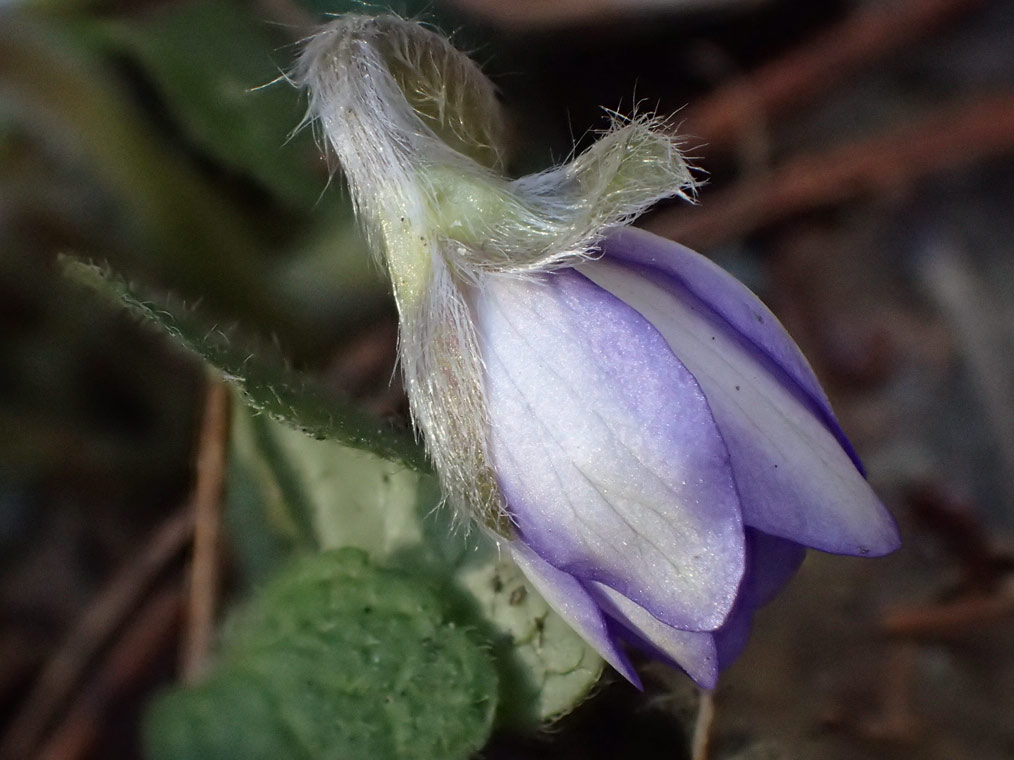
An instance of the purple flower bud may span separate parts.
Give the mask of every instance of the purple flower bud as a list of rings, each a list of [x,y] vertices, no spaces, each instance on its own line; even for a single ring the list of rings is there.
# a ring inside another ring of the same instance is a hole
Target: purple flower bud
[[[805,358],[771,312],[739,282],[699,254],[641,230],[626,228],[611,233],[601,244],[602,258],[527,280],[492,275],[479,284],[474,302],[485,372],[492,464],[519,536],[511,552],[541,593],[629,680],[638,682],[616,642],[627,640],[679,665],[702,686],[713,687],[718,671],[742,649],[754,609],[768,601],[794,573],[808,547],[844,554],[879,556],[898,548],[898,529],[865,480],[861,468]]]
[[[492,88],[472,62],[432,30],[394,17],[343,16],[325,26],[308,41],[293,77],[310,91],[309,121],[317,121],[342,165],[356,209],[390,274],[400,319],[400,360],[415,424],[422,432],[448,502],[504,545],[547,602],[632,683],[640,683],[620,645],[625,641],[679,666],[705,688],[745,644],[753,612],[789,581],[809,547],[836,553],[877,556],[898,547],[897,526],[872,492],[811,368],[775,317],[738,281],[693,251],[626,225],[661,198],[693,194],[693,177],[667,124],[652,118],[620,119],[589,149],[564,166],[512,181],[500,173],[499,119]]]

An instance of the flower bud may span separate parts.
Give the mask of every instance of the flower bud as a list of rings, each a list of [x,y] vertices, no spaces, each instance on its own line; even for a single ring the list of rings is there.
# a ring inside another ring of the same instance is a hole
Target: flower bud
[[[502,175],[501,122],[493,88],[473,63],[438,34],[412,21],[351,15],[326,24],[306,45],[293,79],[311,93],[308,120],[318,124],[342,166],[360,219],[389,270],[400,317],[400,359],[415,425],[422,433],[447,499],[465,520],[474,520],[500,540],[546,600],[622,674],[639,683],[619,643],[624,640],[682,668],[707,688],[744,644],[752,614],[792,577],[808,547],[845,554],[880,555],[898,546],[897,528],[868,485],[812,371],[783,327],[752,293],[715,265],[688,249],[627,225],[662,197],[689,197],[695,186],[688,166],[665,124],[655,119],[620,119],[590,148],[563,166],[513,181]]]

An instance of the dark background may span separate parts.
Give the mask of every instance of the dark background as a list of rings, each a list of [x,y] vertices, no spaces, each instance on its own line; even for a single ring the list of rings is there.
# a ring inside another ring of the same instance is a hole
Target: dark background
[[[603,108],[672,113],[707,180],[696,207],[663,203],[642,224],[709,254],[754,288],[778,314],[812,362],[882,497],[901,523],[905,547],[889,559],[866,561],[813,554],[785,595],[760,614],[747,654],[726,674],[718,691],[713,756],[725,758],[1012,758],[1014,748],[1014,237],[1014,3],[1002,1],[893,0],[889,2],[561,2],[461,0],[402,9],[444,26],[495,80],[510,119],[514,174],[530,172],[564,159],[609,123]],[[179,605],[159,603],[184,596],[188,546],[173,529],[189,498],[204,385],[201,365],[152,331],[62,281],[57,255],[66,252],[104,262],[154,290],[170,290],[217,320],[273,343],[291,362],[385,417],[403,420],[407,408],[394,382],[395,317],[383,282],[349,219],[344,195],[307,132],[287,141],[305,106],[284,82],[260,89],[289,65],[307,28],[339,3],[264,0],[257,3],[91,2],[0,3],[0,735],[10,758],[137,758],[137,722],[146,695],[175,678],[183,619]],[[607,679],[590,702],[538,737],[496,736],[486,758],[669,758],[681,756],[693,699],[685,678],[651,667],[645,695]],[[226,551],[226,595],[243,587]]]

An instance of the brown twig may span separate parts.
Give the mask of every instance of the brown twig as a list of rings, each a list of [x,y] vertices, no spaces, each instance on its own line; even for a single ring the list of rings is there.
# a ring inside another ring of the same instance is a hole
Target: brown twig
[[[36,756],[36,760],[76,760],[87,756],[101,735],[110,706],[117,695],[121,695],[149,669],[153,660],[169,646],[178,632],[178,624],[182,609],[181,593],[175,590],[166,590],[148,600],[120,639],[101,664],[96,676],[79,695],[58,728]]]
[[[38,744],[44,732],[67,701],[91,662],[108,641],[137,607],[140,600],[155,580],[180,553],[192,534],[194,522],[190,509],[184,509],[164,522],[139,552],[127,562],[101,594],[91,603],[65,640],[45,666],[17,716],[13,720],[0,750],[0,758],[26,758]]]
[[[1000,95],[941,109],[919,124],[817,155],[795,159],[765,176],[752,178],[746,183],[707,196],[701,206],[662,213],[652,218],[646,226],[659,234],[702,249],[736,240],[758,229],[804,211],[830,206],[862,195],[900,189],[929,174],[966,165],[990,156],[1014,153],[1014,95]]]
[[[994,595],[972,597],[944,604],[914,607],[902,607],[886,612],[881,625],[885,632],[893,636],[918,638],[954,636],[980,630],[985,626],[1010,618],[1014,620],[1014,590],[1009,589]]]
[[[1014,557],[997,543],[996,538],[983,522],[979,506],[956,493],[945,482],[929,479],[914,482],[907,487],[904,494],[904,502],[916,520],[918,528],[931,536],[960,567],[962,577],[953,590],[964,596],[991,594],[1006,578],[1014,575]]]
[[[41,673],[19,714],[15,717],[0,749],[0,757],[11,759],[29,757],[57,715],[65,706],[94,659],[137,608],[155,581],[194,536],[194,553],[189,600],[185,671],[195,676],[206,656],[212,637],[217,588],[221,496],[224,482],[228,431],[228,391],[220,380],[212,380],[209,387],[198,447],[197,477],[193,496],[187,506],[164,523],[136,556],[129,561],[87,610]],[[79,728],[67,727],[75,718],[72,712],[57,730],[56,735],[66,738],[51,740],[46,747],[64,746],[58,742],[82,740]],[[136,642],[127,642],[133,627],[115,646],[111,658],[120,650],[130,651]],[[94,681],[85,688],[83,700],[97,688]],[[97,683],[108,684],[108,677],[100,671]],[[48,757],[68,757],[72,755],[49,754]]]
[[[914,684],[917,674],[917,658],[919,647],[917,643],[909,641],[893,642],[881,682],[881,704],[879,714],[865,719],[860,726],[862,734],[874,739],[883,740],[909,742],[919,737],[920,724],[912,703]]]
[[[225,382],[216,377],[211,377],[208,385],[198,446],[197,475],[192,502],[192,508],[195,522],[193,556],[190,572],[186,627],[182,652],[182,674],[184,682],[193,682],[201,676],[213,640],[220,571],[221,508],[227,467],[229,424],[229,391]]]
[[[794,50],[751,73],[723,87],[687,111],[682,132],[705,140],[711,148],[734,140],[758,120],[764,120],[826,93],[829,87],[863,66],[868,65],[940,27],[980,4],[981,0],[905,0],[887,4],[879,2],[865,3],[862,9],[826,31],[811,38]]]

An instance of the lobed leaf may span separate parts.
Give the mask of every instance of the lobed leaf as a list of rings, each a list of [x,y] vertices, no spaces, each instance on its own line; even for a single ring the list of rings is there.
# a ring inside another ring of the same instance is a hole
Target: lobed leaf
[[[254,760],[258,758],[416,760],[465,758],[484,744],[491,730],[497,694],[496,674],[487,650],[476,636],[445,618],[440,598],[425,581],[405,573],[371,567],[364,553],[348,549],[303,558],[265,587],[244,612],[227,644],[218,671],[200,687],[169,692],[156,703],[146,723],[146,743],[152,760]]]

